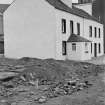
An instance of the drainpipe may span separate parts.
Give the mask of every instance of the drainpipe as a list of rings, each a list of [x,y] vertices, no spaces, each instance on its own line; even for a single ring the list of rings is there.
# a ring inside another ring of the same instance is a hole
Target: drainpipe
[[[84,16],[83,18],[83,35],[84,35]],[[84,49],[85,51],[85,46]],[[84,51],[83,52],[84,54]],[[83,37],[83,36],[82,36],[82,37]]]
[[[84,33],[84,16],[83,18],[83,35]]]

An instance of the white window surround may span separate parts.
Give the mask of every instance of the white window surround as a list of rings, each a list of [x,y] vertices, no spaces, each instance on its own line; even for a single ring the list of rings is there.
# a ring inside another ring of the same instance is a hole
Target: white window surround
[[[72,51],[76,51],[76,43],[72,43]]]

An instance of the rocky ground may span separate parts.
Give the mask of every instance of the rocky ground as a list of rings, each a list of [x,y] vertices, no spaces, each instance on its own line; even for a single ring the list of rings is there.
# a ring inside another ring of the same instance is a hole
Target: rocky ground
[[[42,60],[40,59],[30,58],[24,57],[26,58],[16,59],[10,59],[4,58],[0,59],[0,105],[104,105],[105,103],[105,84],[104,86],[105,78],[104,79],[105,72],[105,65],[97,65],[89,63],[82,62],[66,61],[59,61],[51,59]]]

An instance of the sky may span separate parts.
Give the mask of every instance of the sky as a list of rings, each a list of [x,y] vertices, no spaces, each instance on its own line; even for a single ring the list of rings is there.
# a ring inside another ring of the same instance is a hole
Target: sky
[[[0,3],[5,4],[11,3],[13,0],[0,0]],[[72,0],[73,2],[77,2],[79,0]]]
[[[0,0],[0,3],[5,4],[11,3],[13,0]]]
[[[78,0],[71,0],[74,2],[78,2]]]

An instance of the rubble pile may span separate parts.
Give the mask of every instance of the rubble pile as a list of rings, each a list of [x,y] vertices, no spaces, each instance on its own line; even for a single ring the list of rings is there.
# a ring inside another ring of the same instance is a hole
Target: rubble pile
[[[37,78],[34,82],[34,79],[33,82],[29,81],[25,82],[28,84],[22,84],[24,81],[22,83],[15,86],[11,81],[3,83],[2,82],[2,87],[0,88],[2,93],[0,93],[1,96],[11,97],[16,95],[18,94],[25,93],[29,93],[25,96],[30,95],[32,95],[28,97],[31,97],[33,94],[35,98],[33,100],[34,102],[39,103],[43,103],[47,101],[48,99],[57,97],[65,95],[71,95],[76,92],[82,91],[82,90],[90,87],[91,86],[93,85],[91,84],[87,81],[82,81],[77,78],[78,79],[67,79],[62,81],[56,82],[54,82],[50,85],[46,84],[46,85],[39,84],[39,80]],[[34,91],[33,92],[29,92],[33,90],[28,87],[33,87],[34,90],[39,91],[39,93],[37,94],[34,93]],[[25,81],[25,78],[24,79]],[[44,88],[41,88],[42,87]]]
[[[102,72],[105,68],[104,66],[95,65],[87,63],[78,62],[70,61],[59,61],[51,59],[41,60],[39,59],[29,58],[26,57],[21,59],[13,61],[13,63],[11,60],[7,61],[3,60],[2,63],[0,61],[0,97],[6,97],[6,99],[10,98],[10,96],[13,101],[15,96],[15,101],[9,103],[17,103],[21,101],[27,101],[30,103],[40,103],[38,104],[46,103],[48,100],[53,98],[67,95],[68,96],[78,92],[89,88],[92,87],[93,84],[88,81],[87,77],[94,75],[95,76]],[[20,104],[15,104],[18,105],[22,105]]]

